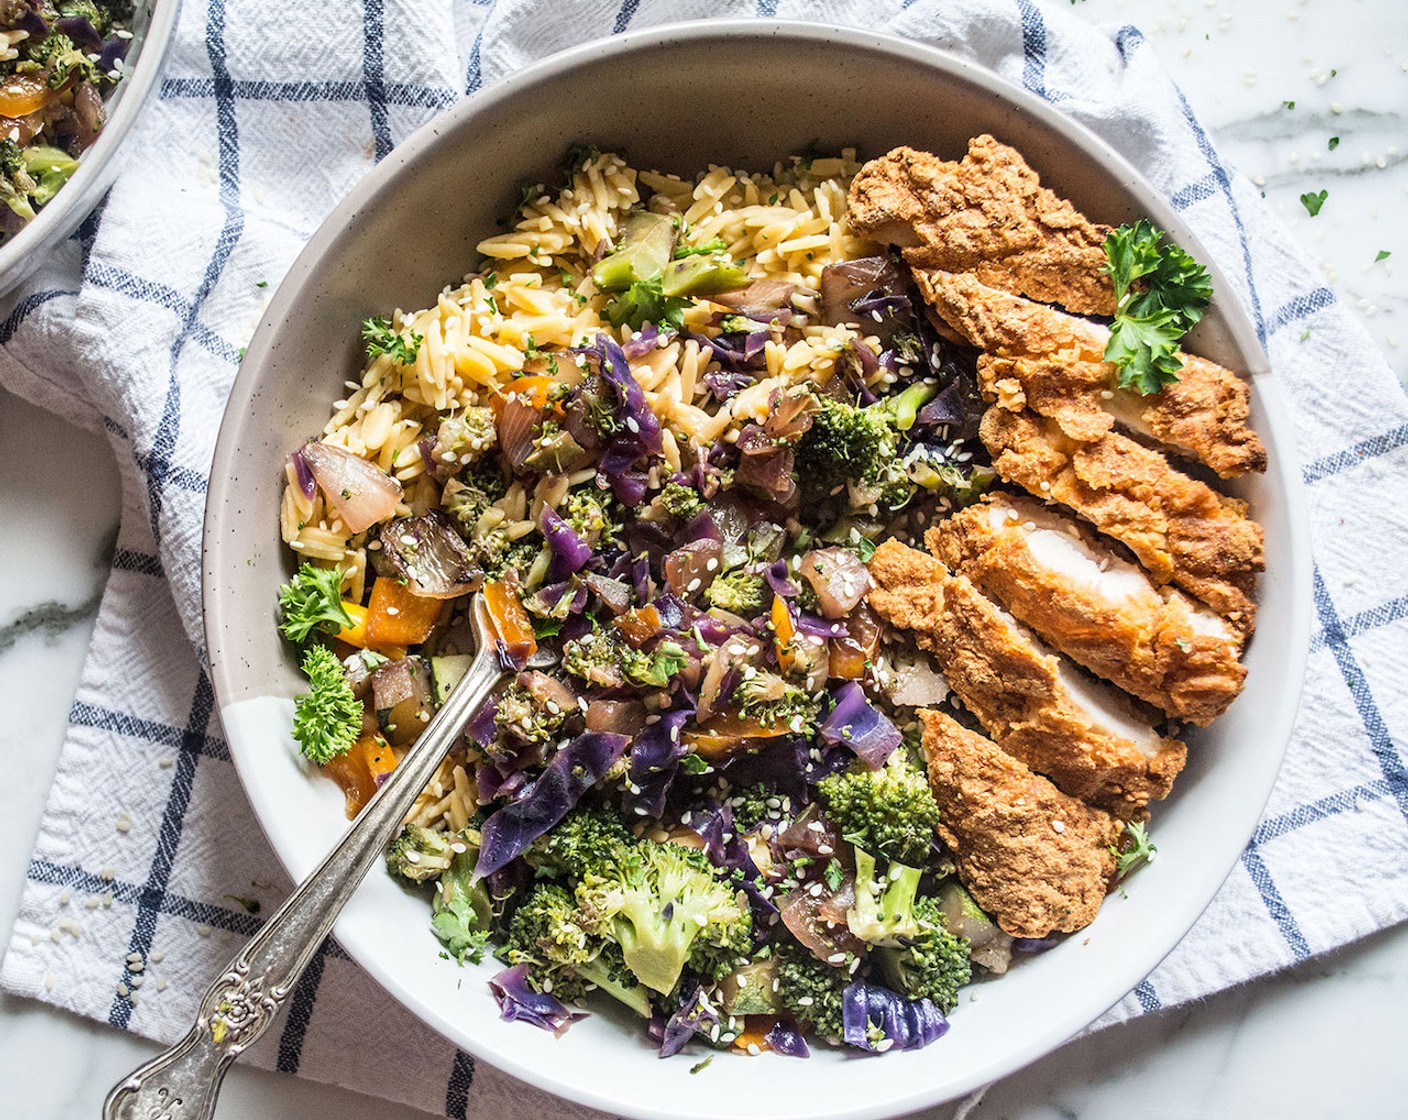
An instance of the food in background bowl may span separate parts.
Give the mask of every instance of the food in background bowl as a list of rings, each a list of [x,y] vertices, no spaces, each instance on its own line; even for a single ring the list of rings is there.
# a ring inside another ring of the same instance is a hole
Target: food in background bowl
[[[983,135],[960,162],[902,148],[860,167],[853,154],[792,156],[761,175],[712,166],[691,179],[631,168],[617,155],[575,150],[562,188],[532,187],[505,232],[479,243],[483,264],[429,308],[363,323],[369,361],[319,438],[292,452],[282,509],[283,538],[304,564],[281,593],[282,632],[307,648],[293,731],[306,755],[339,781],[355,814],[467,667],[467,596],[482,592],[511,656],[536,659],[470,722],[387,858],[397,877],[428,889],[434,932],[461,962],[492,949],[510,966],[492,982],[505,1014],[559,1031],[594,989],[637,1012],[667,1054],[690,1041],[804,1056],[807,1036],[883,1053],[933,1043],[974,971],[1004,973],[1014,948],[1033,953],[1091,922],[1108,888],[1153,852],[1143,822],[1185,764],[1177,722],[1210,723],[1241,691],[1262,535],[1245,508],[1165,457],[1192,458],[1227,478],[1266,467],[1240,379],[1176,348],[1211,297],[1205,270],[1143,221],[1116,230],[1093,224],[1041,185],[1017,151]],[[1050,307],[1113,317],[1109,327]]]
[[[95,142],[105,122],[104,96],[123,77],[123,65],[131,39],[132,4],[124,0],[5,0],[0,5],[0,198],[7,206],[0,214],[0,245],[14,235],[46,205],[77,169],[79,157]]]

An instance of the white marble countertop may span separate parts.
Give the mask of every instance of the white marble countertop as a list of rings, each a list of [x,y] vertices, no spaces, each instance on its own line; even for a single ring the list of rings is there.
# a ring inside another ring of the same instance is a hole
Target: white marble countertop
[[[1408,225],[1401,217],[1408,195],[1408,6],[1400,0],[1195,0],[1082,0],[1078,10],[1093,21],[1139,24],[1212,133],[1226,159],[1257,181],[1330,280],[1360,312],[1399,376],[1408,379],[1408,289],[1394,267],[1408,268]],[[1133,1112],[1165,1120],[1401,1115],[1408,1095],[1408,1066],[1401,1057],[1402,1008],[1408,1003],[1408,927],[1401,927],[1195,1007],[1157,1014],[1073,1043],[990,1089],[972,1118],[1123,1120]],[[15,717],[0,724],[0,931],[12,922],[84,655],[116,528],[117,471],[105,439],[77,431],[0,391],[0,571],[0,698]],[[3,1115],[32,1120],[94,1118],[105,1089],[154,1049],[141,1041],[30,1002],[0,996],[0,1080],[5,1086]],[[279,1120],[424,1120],[423,1114],[327,1086],[237,1067],[226,1084],[221,1114]],[[1299,195],[1324,189],[1330,192],[1318,217],[1307,214]]]

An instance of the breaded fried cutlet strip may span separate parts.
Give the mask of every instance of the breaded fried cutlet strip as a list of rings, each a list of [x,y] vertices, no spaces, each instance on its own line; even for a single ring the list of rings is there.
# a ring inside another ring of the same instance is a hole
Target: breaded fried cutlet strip
[[[1220,613],[1244,640],[1252,635],[1256,607],[1251,596],[1264,562],[1262,527],[1248,518],[1245,502],[1223,495],[1173,468],[1161,454],[1113,431],[1090,443],[1066,437],[1054,422],[1027,411],[1011,412],[995,406],[984,413],[979,432],[1000,477],[1021,486],[1036,497],[1060,503],[1130,549],[1157,585],[1173,583]]]
[[[1148,801],[1165,797],[1186,759],[1186,746],[1153,732],[1150,719],[1125,695],[1112,687],[1082,678],[978,591],[966,576],[953,576],[938,559],[890,539],[879,547],[868,565],[875,585],[870,594],[870,605],[889,624],[912,631],[917,646],[932,653],[948,684],[1004,750],[1052,780],[1063,791],[1127,819],[1140,815]]]
[[[1123,830],[1122,822],[1065,794],[984,737],[966,729],[943,712],[919,711],[924,727],[922,743],[928,762],[931,790],[940,809],[938,832],[954,854],[958,876],[977,904],[1011,937],[1035,938],[1082,929],[1096,917],[1117,865],[1112,850]]]
[[[1075,662],[1177,718],[1204,725],[1223,712],[1240,691],[1247,671],[1239,662],[1240,638],[1220,617],[1173,588],[1156,588],[1140,568],[1128,562],[1073,519],[1028,498],[996,494],[929,529],[925,543],[953,572],[967,576],[985,594]]]
[[[911,267],[973,273],[982,281],[1044,301],[1056,302],[1075,312],[1114,314],[1115,298],[1102,245],[1111,228],[1088,221],[1072,204],[1041,185],[1039,177],[1016,150],[986,134],[972,139],[962,161],[950,161],[902,146],[866,164],[850,187],[847,210],[850,225],[866,237],[899,246]]]
[[[1110,335],[1108,328],[984,285],[972,276],[916,269],[915,278],[922,294],[944,321],[967,342],[986,352],[979,365],[980,384],[986,397],[1012,412],[1026,408],[1056,421],[1066,435],[1089,442],[1117,424],[1203,463],[1226,478],[1266,470],[1267,455],[1258,435],[1248,426],[1249,389],[1237,375],[1201,357],[1179,353],[1184,363],[1178,381],[1149,396],[1118,387],[1118,368],[1102,359]]]

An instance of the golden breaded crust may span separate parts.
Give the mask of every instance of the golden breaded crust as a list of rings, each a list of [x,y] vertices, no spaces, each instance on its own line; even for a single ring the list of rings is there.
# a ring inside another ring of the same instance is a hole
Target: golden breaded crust
[[[1162,739],[1152,757],[1123,735],[1093,723],[1059,677],[1059,658],[1044,653],[964,576],[953,576],[938,560],[891,539],[880,546],[868,564],[874,584],[869,603],[887,623],[914,632],[916,645],[932,653],[951,688],[1005,751],[1055,782],[1064,792],[1128,819],[1140,815],[1149,801],[1165,798],[1186,760],[1186,747],[1176,740]]]
[[[847,211],[851,226],[866,237],[900,246],[910,266],[973,273],[979,280],[1081,312],[1113,315],[1115,304],[1113,285],[1103,270],[1107,260],[1102,245],[1111,228],[1088,221],[1072,204],[1041,186],[1039,177],[1016,150],[985,134],[970,140],[967,156],[958,162],[902,147],[866,164],[851,184]]]
[[[1012,411],[1025,408],[1056,421],[1068,437],[1095,440],[1119,421],[1185,455],[1198,459],[1224,478],[1266,470],[1266,448],[1249,425],[1249,392],[1247,383],[1230,371],[1196,355],[1180,354],[1184,364],[1178,381],[1149,396],[1118,388],[1118,368],[1102,359],[1110,335],[1107,328],[981,284],[972,277],[939,271],[915,271],[915,279],[923,295],[952,330],[985,353],[979,367],[981,386],[987,398]]]
[[[979,734],[966,729],[942,712],[921,711],[931,788],[941,812],[937,831],[953,852],[959,877],[976,902],[1011,937],[1037,938],[1080,930],[1095,918],[1117,866],[1111,847],[1119,842],[1122,822],[1065,794]]]
[[[1112,431],[1094,442],[1079,442],[1064,435],[1055,423],[1027,411],[1013,412],[994,406],[984,414],[979,433],[1001,478],[1019,484],[1036,497],[1061,503],[1131,550],[1156,584],[1174,583],[1221,614],[1245,640],[1253,632],[1256,608],[1252,599],[1257,573],[1264,569],[1263,529],[1247,517],[1245,503],[1221,494],[1171,467],[1162,455]]]
[[[1030,548],[1023,523],[1073,533],[1112,566],[1138,572],[1070,519],[1052,517],[1052,512],[1029,499],[998,495],[959,513],[928,531],[925,544],[953,571],[963,575],[1053,646],[1091,671],[1177,718],[1204,726],[1224,711],[1241,690],[1247,669],[1238,661],[1239,644],[1196,630],[1190,622],[1193,604],[1177,590],[1149,585],[1146,595],[1116,598],[1103,594],[1098,587],[1076,581],[1044,564]],[[1009,508],[1017,517],[994,527],[993,508]]]

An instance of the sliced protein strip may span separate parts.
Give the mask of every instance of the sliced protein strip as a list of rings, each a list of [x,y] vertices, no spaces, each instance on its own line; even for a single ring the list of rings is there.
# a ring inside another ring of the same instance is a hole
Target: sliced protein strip
[[[947,325],[970,344],[986,352],[979,366],[980,383],[986,397],[1008,411],[1027,409],[1054,420],[1067,437],[1090,441],[1119,425],[1140,436],[1167,446],[1173,452],[1195,458],[1225,478],[1266,470],[1266,448],[1249,425],[1248,384],[1232,372],[1206,359],[1180,352],[1183,364],[1178,381],[1149,396],[1119,387],[1117,367],[1102,360],[1110,335],[1107,327],[982,284],[972,275],[916,268],[914,276],[921,293]]]
[[[979,431],[999,477],[1022,486],[1033,496],[1062,504],[1112,538],[1127,546],[1157,585],[1175,584],[1222,615],[1243,640],[1251,636],[1255,622],[1254,590],[1257,574],[1264,568],[1263,529],[1248,517],[1246,503],[1222,494],[1173,468],[1161,454],[1113,431],[1090,443],[1064,436],[1055,422],[1028,411],[1012,412],[995,407],[985,412]]]
[[[1018,151],[986,134],[971,139],[963,160],[951,161],[903,146],[866,164],[851,185],[847,206],[850,226],[866,237],[899,246],[910,266],[972,273],[984,281],[1080,312],[1114,314],[1116,294],[1105,271],[1106,259],[1103,244],[1111,227],[1090,222],[1069,202],[1041,185],[1039,177]]]
[[[1117,688],[1087,678],[1043,646],[1037,638],[979,592],[967,577],[953,575],[938,559],[890,539],[879,547],[868,565],[875,584],[870,604],[890,625],[913,631],[916,645],[934,654],[948,684],[1003,750],[1050,778],[1062,791],[1128,819],[1141,815],[1148,801],[1165,798],[1187,757],[1184,744],[1153,731],[1153,717]]]
[[[1175,589],[1155,586],[1141,568],[1125,559],[1070,517],[1028,498],[997,493],[929,530],[925,543],[953,572],[967,576],[980,590],[1076,663],[1177,718],[1204,726],[1224,711],[1241,689],[1247,670],[1240,664],[1241,636],[1214,612]]]
[[[1069,796],[983,736],[965,728],[948,715],[935,711],[920,711],[924,727],[922,745],[928,761],[930,785],[940,811],[938,831],[953,853],[959,878],[979,906],[991,915],[1003,931],[1015,937],[1042,938],[1054,932],[1075,932],[1095,918],[1117,865],[1113,852],[1122,831],[1122,821]]]

